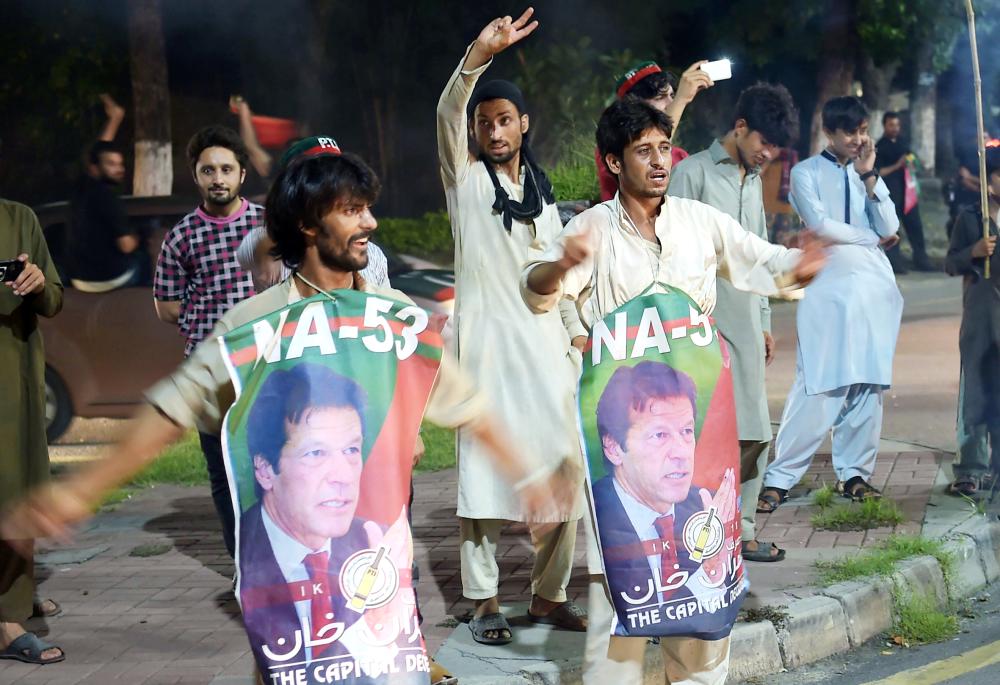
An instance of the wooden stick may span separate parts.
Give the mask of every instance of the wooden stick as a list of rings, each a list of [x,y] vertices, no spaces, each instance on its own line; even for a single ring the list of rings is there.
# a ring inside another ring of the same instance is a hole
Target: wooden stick
[[[980,69],[976,36],[975,18],[972,0],[965,0],[966,11],[968,20],[972,63],[973,68],[975,99],[977,119],[980,197],[983,225],[983,236],[987,241],[989,237],[989,209],[987,187],[988,179],[986,173],[985,142],[985,133]],[[986,280],[990,278],[990,264],[991,258],[987,255],[984,272]]]

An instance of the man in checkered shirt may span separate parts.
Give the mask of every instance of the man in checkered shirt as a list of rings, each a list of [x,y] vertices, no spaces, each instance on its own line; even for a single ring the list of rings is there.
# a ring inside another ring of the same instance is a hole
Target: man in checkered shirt
[[[185,355],[189,355],[210,333],[218,320],[233,306],[254,294],[254,285],[250,274],[242,269],[236,259],[236,251],[247,234],[264,223],[264,208],[241,197],[240,191],[246,175],[248,153],[238,134],[229,128],[212,125],[197,132],[188,144],[187,152],[193,178],[204,201],[166,234],[158,259],[154,282],[154,303],[158,317],[164,322],[177,324],[180,332],[186,339]],[[208,469],[214,503],[223,525],[223,536],[230,555],[234,554],[234,514],[219,436],[201,433],[200,438]]]

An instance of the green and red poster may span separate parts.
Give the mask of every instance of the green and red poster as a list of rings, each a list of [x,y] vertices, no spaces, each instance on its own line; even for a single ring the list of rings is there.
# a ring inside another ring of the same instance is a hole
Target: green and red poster
[[[687,636],[719,640],[730,632],[745,590],[740,540],[739,455],[732,384],[727,351],[711,319],[682,291],[668,287],[665,293],[641,295],[594,324],[585,353],[579,393],[582,433],[603,564],[616,615],[612,634],[624,636]]]
[[[412,543],[407,514],[413,454],[417,433],[441,359],[441,335],[428,327],[428,314],[416,306],[357,291],[343,290],[299,301],[227,334],[220,340],[237,396],[224,421],[223,441],[237,521],[237,592],[251,646],[265,683],[296,685],[318,683],[428,683],[429,665],[417,618],[411,574]]]

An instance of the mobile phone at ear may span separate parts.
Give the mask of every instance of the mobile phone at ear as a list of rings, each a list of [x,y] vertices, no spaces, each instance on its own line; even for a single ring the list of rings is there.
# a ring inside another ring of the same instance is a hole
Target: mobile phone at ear
[[[14,282],[24,270],[24,262],[16,259],[14,260],[0,260],[0,281],[5,282]]]
[[[731,63],[729,59],[722,59],[708,62],[701,65],[701,70],[705,71],[712,81],[718,81],[732,78]]]

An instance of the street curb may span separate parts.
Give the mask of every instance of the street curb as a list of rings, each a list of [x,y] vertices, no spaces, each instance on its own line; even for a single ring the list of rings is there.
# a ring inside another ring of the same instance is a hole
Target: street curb
[[[777,633],[779,645],[785,668],[791,669],[850,649],[850,644],[847,633],[847,622],[843,608],[837,600],[818,595],[791,602],[788,606],[788,619]]]
[[[893,622],[893,601],[891,584],[883,579],[871,582],[854,581],[835,584],[824,589],[820,594],[838,601],[845,615],[847,635],[852,648],[857,647],[887,629]]]
[[[731,643],[730,682],[765,676],[780,671],[784,667],[775,627],[768,620],[754,623],[739,622],[734,626]]]
[[[812,590],[816,595],[790,602],[778,627],[770,621],[738,622],[732,631],[729,685],[799,667],[833,655],[847,652],[891,629],[895,618],[895,596],[928,595],[942,608],[959,599],[970,596],[1000,577],[1000,522],[988,521],[985,516],[976,516],[951,529],[943,547],[953,558],[947,577],[936,557],[921,556],[901,561],[892,576],[846,582]],[[508,673],[481,677],[461,675],[462,685],[576,685],[582,682],[582,647],[580,643],[580,657],[539,663],[525,659],[522,666]],[[660,648],[649,644],[644,655],[643,684],[663,685],[663,667]]]

